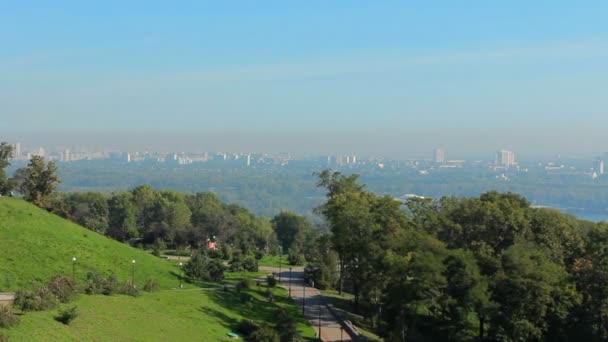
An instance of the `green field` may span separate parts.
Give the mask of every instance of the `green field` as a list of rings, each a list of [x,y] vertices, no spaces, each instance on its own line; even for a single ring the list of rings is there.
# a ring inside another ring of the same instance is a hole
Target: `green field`
[[[282,256],[282,257],[271,255],[264,255],[258,262],[259,266],[275,267],[277,268],[282,267],[287,269],[291,266],[289,264],[287,255]],[[303,265],[299,265],[297,266],[301,266]]]
[[[121,243],[112,240],[40,209],[22,200],[9,198],[0,198],[0,248],[2,252],[0,260],[0,292],[34,287],[33,282],[46,281],[55,274],[72,275],[72,258],[76,257],[76,276],[81,282],[89,271],[107,274],[116,274],[120,282],[130,280],[133,265],[130,261],[135,260],[135,284],[143,284],[147,279],[154,278],[163,289],[177,288],[179,270],[168,262]]]
[[[47,312],[28,313],[22,317],[19,325],[8,330],[0,329],[0,334],[8,336],[11,341],[230,341],[227,335],[239,321],[245,318],[264,324],[272,324],[277,308],[282,307],[292,312],[295,317],[301,317],[296,306],[292,304],[284,289],[273,289],[274,302],[270,304],[263,294],[264,288],[260,291],[253,289],[246,291],[254,296],[250,303],[242,303],[239,298],[239,294],[232,289],[228,292],[192,289],[186,290],[167,290],[154,293],[147,293],[137,298],[120,295],[107,297],[99,295],[91,296],[81,295],[79,299],[66,306],[77,305],[80,314],[68,327],[54,320],[59,309]],[[314,330],[309,323],[300,318],[298,322],[298,330],[308,340],[314,340]]]

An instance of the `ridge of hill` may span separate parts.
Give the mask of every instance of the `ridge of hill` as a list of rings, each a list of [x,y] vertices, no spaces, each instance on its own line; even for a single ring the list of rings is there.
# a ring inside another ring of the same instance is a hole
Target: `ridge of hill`
[[[12,198],[0,198],[0,292],[32,288],[37,282],[44,282],[57,273],[71,276],[74,269],[77,280],[83,281],[88,271],[106,275],[115,274],[119,282],[130,281],[133,274],[136,284],[142,286],[149,279],[155,279],[162,288],[167,289],[177,287],[179,270],[169,262],[96,233],[48,212],[20,199]],[[72,260],[75,256],[77,261],[74,266]]]

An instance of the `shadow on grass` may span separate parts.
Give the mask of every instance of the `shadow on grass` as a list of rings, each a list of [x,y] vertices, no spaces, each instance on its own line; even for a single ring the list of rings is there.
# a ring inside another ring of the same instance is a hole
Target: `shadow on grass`
[[[292,317],[299,327],[310,326],[310,323],[304,319],[299,308],[286,295],[285,291],[281,289],[270,289],[273,296],[272,302],[265,297],[266,287],[262,287],[258,290],[254,289],[245,290],[238,292],[234,289],[229,289],[228,292],[221,291],[207,292],[208,298],[220,306],[228,308],[246,319],[252,320],[257,323],[270,326],[274,326],[278,310],[283,309]],[[236,319],[216,310],[208,308],[201,308],[202,312],[219,318],[224,326],[233,330],[236,328],[241,319]],[[303,337],[303,341],[316,341],[315,337]]]

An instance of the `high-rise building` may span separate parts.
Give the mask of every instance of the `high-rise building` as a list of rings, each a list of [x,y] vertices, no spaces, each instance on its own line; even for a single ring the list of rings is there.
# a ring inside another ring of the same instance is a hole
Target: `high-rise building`
[[[21,150],[21,146],[20,142],[16,142],[18,143],[15,143],[13,147],[14,147],[14,158],[16,159],[20,159],[22,151]]]
[[[70,151],[69,149],[65,149],[62,156],[62,160],[65,162],[67,162],[71,161],[71,156]]]
[[[496,152],[495,157],[495,164],[498,165],[508,167],[515,165],[515,156],[514,152],[506,150],[501,150]]]
[[[445,162],[445,152],[444,148],[435,148],[433,151],[433,161],[436,163],[441,163]]]
[[[598,158],[595,163],[594,168],[594,170],[597,174],[602,175],[604,174],[604,160],[600,158]]]

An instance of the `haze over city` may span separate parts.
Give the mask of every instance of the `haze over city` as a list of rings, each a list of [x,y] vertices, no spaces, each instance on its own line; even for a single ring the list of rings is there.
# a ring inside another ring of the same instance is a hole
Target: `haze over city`
[[[549,6],[521,1],[501,5],[476,2],[440,5],[350,1],[296,3],[280,1],[267,3],[243,2],[237,6],[220,3],[185,2],[178,5],[159,2],[106,2],[95,4],[78,2],[9,3],[0,4],[0,75],[0,126],[5,139],[41,145],[87,145],[131,149],[264,151],[385,154],[396,157],[428,155],[433,146],[447,146],[453,155],[489,155],[501,147],[519,151],[520,155],[569,153],[594,156],[608,149],[606,137],[608,99],[602,86],[608,75],[608,36],[606,20],[608,5],[599,1],[575,8],[555,2]]]

